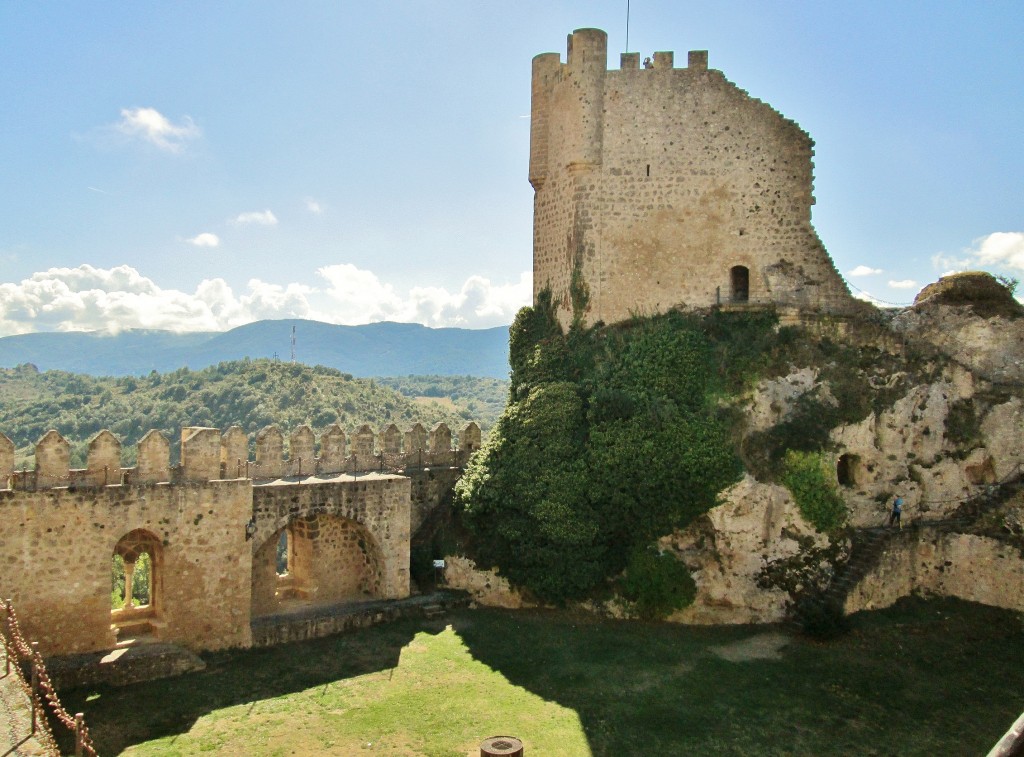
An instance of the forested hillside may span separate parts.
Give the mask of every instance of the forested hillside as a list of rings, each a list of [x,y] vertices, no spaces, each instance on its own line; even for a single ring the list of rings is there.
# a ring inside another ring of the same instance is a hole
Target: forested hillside
[[[471,376],[409,375],[398,377],[382,377],[377,380],[421,404],[435,401],[465,410],[479,423],[484,422],[489,428],[502,413],[508,401],[509,383],[508,379],[501,379]]]
[[[106,427],[122,441],[126,463],[133,462],[137,441],[150,429],[158,429],[173,441],[179,438],[181,426],[206,426],[224,428],[237,423],[251,435],[266,425],[276,424],[286,432],[301,424],[309,424],[317,432],[337,421],[347,433],[366,422],[376,430],[393,421],[403,430],[417,421],[429,426],[444,420],[456,433],[470,420],[476,420],[486,431],[495,416],[483,403],[473,406],[480,414],[467,409],[468,400],[453,401],[445,394],[437,394],[438,401],[420,401],[403,395],[379,381],[355,378],[336,369],[268,360],[243,360],[224,363],[198,371],[180,369],[163,375],[155,372],[143,377],[96,377],[59,371],[40,372],[31,364],[0,370],[0,430],[13,440],[18,450],[18,465],[32,466],[33,445],[50,428],[58,429],[72,444],[72,467],[83,465],[88,439]]]
[[[128,330],[114,334],[98,332],[34,333],[0,337],[0,367],[12,368],[29,362],[44,370],[63,370],[94,375],[139,376],[187,367],[197,370],[233,360],[287,357],[291,354],[293,336],[295,357],[305,364],[329,366],[358,377],[415,374],[467,375],[506,378],[508,374],[508,331],[506,327],[483,329],[430,328],[417,324],[381,322],[352,327],[306,320],[262,320],[221,333],[208,332],[180,334],[155,330]]]

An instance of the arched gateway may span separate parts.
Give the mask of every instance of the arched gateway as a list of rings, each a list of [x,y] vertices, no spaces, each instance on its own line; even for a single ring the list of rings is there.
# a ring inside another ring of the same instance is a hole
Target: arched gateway
[[[253,617],[267,616],[294,606],[402,598],[409,594],[410,479],[400,476],[369,474],[352,481],[326,483],[317,479],[253,485],[252,594],[251,612]]]

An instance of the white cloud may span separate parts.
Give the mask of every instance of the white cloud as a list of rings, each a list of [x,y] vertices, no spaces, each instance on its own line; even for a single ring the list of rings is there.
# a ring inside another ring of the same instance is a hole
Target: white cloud
[[[323,208],[321,204],[317,201],[311,198],[305,198],[304,202],[306,207],[308,211],[314,214],[319,215],[323,213]]]
[[[982,265],[991,266],[999,266],[1024,271],[1024,232],[996,232],[976,240],[971,253],[975,260]]]
[[[944,253],[939,253],[930,258],[934,268],[945,271],[943,275],[975,269],[1005,269],[1017,272],[1024,271],[1024,232],[995,232],[974,240],[971,247],[965,249],[957,256]]]
[[[873,268],[862,264],[849,271],[847,275],[853,277],[859,277],[879,274],[883,272],[882,269]]]
[[[0,332],[7,334],[40,331],[68,331],[81,330],[118,331],[128,328],[152,328],[179,331],[202,330],[217,330],[218,323],[205,306],[193,296],[173,290],[163,290],[128,265],[105,270],[85,265],[76,268],[55,268],[35,274],[19,284],[9,283],[0,284]]]
[[[220,243],[219,237],[215,234],[208,232],[203,232],[194,237],[190,238],[186,240],[188,243],[198,247],[218,247]]]
[[[277,224],[278,220],[270,209],[261,212],[257,211],[240,213],[232,222],[236,225],[258,224],[259,225],[272,226]]]
[[[391,284],[382,283],[374,273],[359,269],[349,263],[320,268],[318,272],[329,284],[326,294],[333,300],[330,321],[352,325],[385,320],[420,323],[432,327],[455,326],[479,328],[509,324],[518,309],[532,302],[532,278],[530,272],[524,272],[517,283],[494,286],[488,279],[472,275],[455,294],[441,287],[413,287],[405,297],[400,296]]]
[[[0,335],[48,331],[119,331],[132,328],[163,329],[177,332],[226,330],[263,318],[307,318],[332,323],[353,325],[385,320],[422,323],[432,327],[453,326],[480,328],[509,324],[518,308],[530,303],[532,287],[530,272],[523,273],[515,284],[495,285],[482,276],[470,276],[457,293],[441,287],[414,287],[402,296],[391,283],[382,282],[375,273],[342,263],[317,270],[326,288],[297,283],[277,284],[251,278],[244,292],[236,294],[222,278],[201,281],[194,293],[163,288],[128,265],[103,270],[86,264],[75,268],[50,268],[18,283],[0,283]]]
[[[115,130],[131,138],[141,139],[167,152],[178,153],[183,150],[185,143],[201,136],[201,129],[186,115],[180,124],[174,124],[156,109],[137,107],[121,109],[121,120],[112,126]]]
[[[918,287],[918,284],[915,280],[909,279],[895,281],[893,280],[888,281],[888,286],[895,289],[912,289]]]

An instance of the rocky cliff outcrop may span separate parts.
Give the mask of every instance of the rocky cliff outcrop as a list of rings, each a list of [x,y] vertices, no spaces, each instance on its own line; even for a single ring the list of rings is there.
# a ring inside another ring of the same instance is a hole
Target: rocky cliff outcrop
[[[995,536],[965,533],[983,516],[964,517],[963,504],[1019,476],[1024,460],[1024,311],[1006,287],[987,274],[963,274],[925,289],[914,306],[892,317],[887,328],[899,339],[879,338],[893,358],[886,370],[863,377],[869,388],[885,391],[885,406],[871,409],[862,420],[832,427],[822,455],[834,467],[836,488],[847,508],[849,528],[874,528],[885,523],[894,494],[904,497],[904,524],[945,522],[945,532],[937,534],[932,527],[906,536],[885,552],[877,567],[847,599],[847,611],[883,606],[913,591],[928,591],[1008,607],[1024,607],[1024,565],[1020,504],[1003,509]],[[727,502],[682,534],[667,539],[693,570],[699,589],[696,603],[672,618],[685,622],[745,622],[778,619],[796,596],[808,588],[807,560],[823,554],[824,543],[836,542],[830,558],[839,562],[847,557],[839,533],[826,537],[808,526],[785,489],[748,479],[725,494]],[[792,366],[787,374],[758,382],[745,404],[745,435],[762,434],[791,420],[811,403],[827,414],[839,402],[822,365]],[[786,513],[787,527],[768,530],[759,518],[771,519],[775,513]],[[789,565],[793,574],[784,593],[779,587]],[[822,566],[816,578],[827,583],[831,566]],[[831,375],[843,374],[832,365]]]
[[[877,313],[830,324],[809,323],[779,336],[763,375],[744,396],[722,399],[723,410],[734,414],[733,432],[747,472],[741,481],[721,493],[719,503],[685,528],[659,539],[657,547],[686,564],[698,588],[695,601],[669,618],[683,623],[739,623],[779,621],[796,602],[823,592],[868,532],[885,524],[894,495],[904,498],[903,525],[913,527],[871,556],[878,566],[857,566],[858,586],[848,595],[846,611],[883,606],[912,591],[926,591],[1009,607],[1024,605],[1024,505],[1000,505],[998,516],[975,505],[1004,499],[1002,484],[1019,478],[1024,465],[1024,308],[1012,298],[1010,288],[987,274],[963,274],[945,279],[922,292],[914,306],[898,313]],[[787,451],[795,449],[821,462],[821,486],[834,490],[846,515],[820,532],[811,522],[822,522],[784,486]],[[458,580],[482,602],[518,607],[523,600],[494,574],[458,569]],[[598,606],[605,612],[629,612],[629,603],[612,601]]]
[[[778,587],[765,587],[760,579],[768,563],[787,559],[827,547],[830,540],[805,522],[788,491],[782,486],[760,483],[750,476],[746,477],[723,494],[724,503],[710,511],[685,530],[663,538],[658,546],[673,552],[691,569],[698,587],[697,597],[693,605],[672,615],[672,621],[699,624],[773,622],[783,619],[790,597],[786,591]]]

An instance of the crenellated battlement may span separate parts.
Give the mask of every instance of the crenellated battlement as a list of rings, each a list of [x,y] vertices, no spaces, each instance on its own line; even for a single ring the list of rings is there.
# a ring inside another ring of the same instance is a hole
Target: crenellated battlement
[[[157,430],[148,431],[138,443],[136,466],[123,466],[121,441],[108,430],[99,431],[89,442],[85,469],[70,468],[70,442],[56,430],[49,430],[35,445],[35,469],[14,470],[15,446],[8,437],[0,433],[0,489],[29,490],[212,481],[230,479],[270,480],[279,478],[379,471],[392,473],[428,467],[458,467],[464,465],[472,453],[481,447],[481,429],[472,421],[458,433],[457,445],[453,444],[453,433],[445,423],[439,423],[428,431],[418,422],[403,433],[393,422],[378,432],[365,423],[349,435],[337,424],[330,425],[318,438],[307,424],[293,429],[288,437],[276,426],[268,426],[257,433],[250,446],[250,437],[237,425],[224,430],[202,427],[183,427],[180,438],[180,464],[171,466],[171,442]]]

